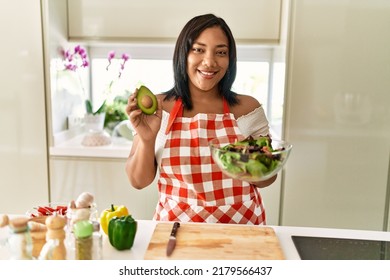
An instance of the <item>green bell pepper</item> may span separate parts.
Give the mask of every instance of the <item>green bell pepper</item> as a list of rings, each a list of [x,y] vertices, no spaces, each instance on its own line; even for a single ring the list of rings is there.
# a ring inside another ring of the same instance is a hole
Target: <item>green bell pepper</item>
[[[137,221],[130,215],[119,217],[114,217],[109,221],[108,228],[108,233],[109,241],[112,246],[118,250],[123,250],[130,249],[133,245],[135,237],[137,230]]]

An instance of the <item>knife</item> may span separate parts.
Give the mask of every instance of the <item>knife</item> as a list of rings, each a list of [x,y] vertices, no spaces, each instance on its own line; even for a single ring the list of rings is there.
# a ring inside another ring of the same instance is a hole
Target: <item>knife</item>
[[[167,247],[166,254],[168,256],[170,256],[172,253],[176,245],[176,235],[177,231],[180,226],[180,224],[179,222],[175,222],[173,225],[172,231],[171,231]]]

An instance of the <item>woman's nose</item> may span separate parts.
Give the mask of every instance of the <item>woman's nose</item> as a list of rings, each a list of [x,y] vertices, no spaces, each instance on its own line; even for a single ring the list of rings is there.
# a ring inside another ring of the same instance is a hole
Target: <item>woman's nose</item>
[[[208,54],[206,53],[203,58],[203,61],[202,62],[204,66],[211,67],[215,67],[217,63],[215,58],[214,55],[210,54]]]

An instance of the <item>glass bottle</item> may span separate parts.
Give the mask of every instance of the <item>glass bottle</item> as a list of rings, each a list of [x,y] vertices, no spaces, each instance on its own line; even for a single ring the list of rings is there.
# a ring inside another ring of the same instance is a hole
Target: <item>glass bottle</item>
[[[32,241],[28,225],[28,218],[20,217],[22,218],[15,218],[9,221],[10,236],[8,239],[8,243],[11,253],[11,259],[18,260],[32,260]]]
[[[92,222],[93,226],[93,232],[92,237],[93,241],[92,258],[94,260],[102,260],[103,258],[103,237],[100,228],[100,223],[96,221],[94,221]]]

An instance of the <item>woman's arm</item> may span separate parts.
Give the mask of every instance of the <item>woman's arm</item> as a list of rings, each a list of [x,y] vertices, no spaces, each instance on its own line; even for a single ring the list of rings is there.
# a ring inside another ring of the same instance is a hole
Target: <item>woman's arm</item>
[[[134,188],[141,189],[151,184],[155,177],[157,169],[157,166],[155,156],[155,139],[148,141],[142,141],[135,134],[129,157],[128,157],[125,168],[130,183]]]
[[[161,126],[162,112],[162,106],[161,95],[157,99],[158,106],[155,113],[150,115],[146,115],[138,108],[136,99],[138,91],[137,89],[128,99],[128,103],[126,107],[126,111],[129,117],[130,122],[136,134],[134,137],[130,153],[126,163],[125,170],[130,183],[134,188],[141,189],[151,184],[155,177],[157,169],[155,150],[156,137]]]

